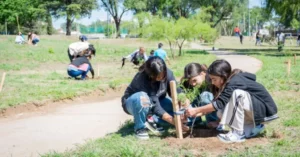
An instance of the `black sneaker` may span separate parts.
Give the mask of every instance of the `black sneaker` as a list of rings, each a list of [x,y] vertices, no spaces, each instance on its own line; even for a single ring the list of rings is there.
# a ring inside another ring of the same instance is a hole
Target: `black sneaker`
[[[143,128],[141,129],[137,129],[139,130],[135,131],[135,137],[142,140],[146,140],[149,139],[148,131],[147,128]]]
[[[145,122],[145,127],[151,131],[155,134],[158,135],[162,135],[160,134],[164,133],[165,130],[161,127],[157,127],[157,125],[155,123]]]

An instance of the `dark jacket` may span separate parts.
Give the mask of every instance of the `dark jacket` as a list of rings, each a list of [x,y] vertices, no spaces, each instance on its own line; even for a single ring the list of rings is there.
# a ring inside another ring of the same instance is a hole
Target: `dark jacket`
[[[150,77],[143,71],[144,72],[138,72],[135,76],[130,84],[125,91],[124,95],[122,98],[122,106],[124,111],[129,114],[125,106],[126,99],[130,97],[132,95],[138,92],[145,92],[149,96],[152,106],[153,104],[152,111],[153,113],[160,117],[166,112],[161,106],[159,100],[166,98],[167,92],[169,96],[171,96],[170,85],[170,81],[175,80],[173,73],[171,70],[167,69],[167,76],[165,80],[161,81],[152,81]],[[181,93],[181,89],[177,88],[177,92]]]
[[[265,88],[261,84],[256,82],[256,76],[253,74],[252,74],[244,72],[236,74],[232,77],[218,98],[214,101],[213,100],[213,105],[216,110],[220,110],[224,109],[227,103],[229,102],[234,90],[238,89],[246,91],[251,95],[251,97],[254,113],[254,119],[256,124],[260,124],[258,123],[269,121],[278,118],[277,113],[277,107],[274,101],[271,96]]]
[[[78,67],[83,64],[85,63],[89,64],[91,73],[92,73],[93,78],[94,76],[94,70],[90,62],[87,58],[88,57],[82,56],[80,57],[79,57],[72,61],[71,64],[77,67]]]

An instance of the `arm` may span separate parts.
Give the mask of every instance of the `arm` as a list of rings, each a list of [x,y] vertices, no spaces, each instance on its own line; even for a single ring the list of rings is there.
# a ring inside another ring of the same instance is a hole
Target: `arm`
[[[90,71],[92,75],[92,78],[94,78],[94,70],[90,62],[88,60],[88,63],[90,67]]]
[[[209,104],[201,107],[193,108],[188,108],[186,111],[187,116],[194,117],[198,114],[209,113],[215,111],[215,109],[212,104]]]
[[[130,59],[134,56],[134,55],[136,52],[135,50],[134,52],[133,52],[125,57],[123,58]]]

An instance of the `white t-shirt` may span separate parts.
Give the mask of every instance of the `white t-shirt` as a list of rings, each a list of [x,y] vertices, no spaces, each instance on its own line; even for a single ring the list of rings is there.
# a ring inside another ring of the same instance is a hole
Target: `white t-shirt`
[[[76,42],[69,45],[69,52],[71,56],[76,56],[81,52],[89,48],[89,43],[87,42]]]
[[[24,42],[24,38],[23,40],[22,36],[18,35],[17,37],[16,35],[15,41],[16,43],[20,43]]]

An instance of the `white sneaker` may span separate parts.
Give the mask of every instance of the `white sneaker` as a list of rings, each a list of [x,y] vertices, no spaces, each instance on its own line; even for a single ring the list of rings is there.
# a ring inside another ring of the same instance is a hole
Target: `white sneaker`
[[[256,127],[252,129],[252,131],[249,136],[249,137],[246,138],[251,138],[256,136],[264,130],[265,128],[264,124],[258,124],[260,125],[256,125]]]
[[[244,133],[243,135],[238,135],[238,134],[233,132],[233,131],[228,132],[230,133],[224,134],[220,134],[216,137],[220,138],[218,139],[225,143],[233,143],[238,142],[236,143],[243,142],[245,141],[245,137]]]

